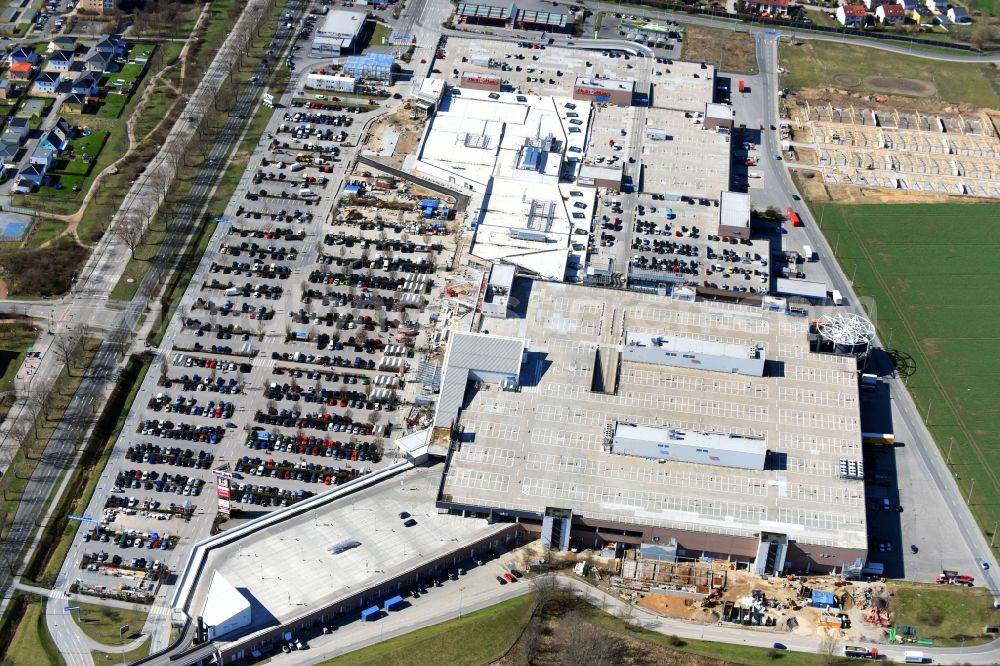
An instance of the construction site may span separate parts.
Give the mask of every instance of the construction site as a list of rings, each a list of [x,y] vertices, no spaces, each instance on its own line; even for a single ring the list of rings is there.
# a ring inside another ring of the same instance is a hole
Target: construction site
[[[985,113],[969,115],[927,115],[883,109],[813,105],[806,102],[789,109],[794,139],[784,147],[797,168],[820,170],[825,183],[833,185],[846,185],[939,194],[992,198],[1000,198],[1000,145],[994,125]]]
[[[889,608],[887,588],[885,582],[848,582],[829,577],[790,576],[782,577],[763,576],[735,569],[733,563],[696,561],[685,562],[643,558],[641,549],[627,552],[619,562],[617,574],[607,580],[608,588],[646,609],[668,616],[708,624],[727,622],[777,631],[805,634],[832,634],[843,640],[862,641],[886,640],[892,617]]]

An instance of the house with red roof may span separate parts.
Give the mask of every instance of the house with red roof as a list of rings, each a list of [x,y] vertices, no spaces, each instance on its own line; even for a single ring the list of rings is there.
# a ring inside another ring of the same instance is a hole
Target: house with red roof
[[[783,15],[787,15],[789,7],[789,0],[750,0],[746,5],[759,14],[767,14],[772,16]]]
[[[900,4],[886,4],[878,6],[875,12],[876,19],[883,25],[897,25],[902,24],[905,20],[906,9]]]
[[[835,15],[839,23],[844,26],[863,26],[867,16],[867,10],[865,6],[860,4],[856,5],[842,5],[837,8]]]

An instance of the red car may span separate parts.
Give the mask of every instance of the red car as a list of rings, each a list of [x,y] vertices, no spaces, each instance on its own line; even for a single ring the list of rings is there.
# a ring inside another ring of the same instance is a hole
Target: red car
[[[515,579],[512,575],[512,574],[505,572],[503,575],[504,581],[505,579],[508,583],[512,583],[516,580]]]

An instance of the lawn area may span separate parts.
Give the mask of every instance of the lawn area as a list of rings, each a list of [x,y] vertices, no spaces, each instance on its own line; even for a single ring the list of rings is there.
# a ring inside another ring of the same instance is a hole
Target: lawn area
[[[96,114],[97,118],[105,118],[114,119],[119,118],[129,99],[129,96],[107,91],[102,98]]]
[[[462,617],[417,631],[323,662],[323,666],[360,666],[370,664],[406,664],[410,666],[437,666],[441,664],[477,666],[490,663],[503,656],[520,634],[521,629],[529,618],[535,603],[533,595],[528,594],[469,614]]]
[[[13,400],[13,395],[7,395],[7,391],[13,391],[15,377],[29,348],[33,345],[39,334],[28,327],[15,324],[7,324],[0,327],[0,393],[4,394],[0,399],[0,424],[5,419]]]
[[[124,645],[133,640],[130,636],[139,633],[146,621],[147,613],[142,611],[130,610],[76,601],[76,605],[82,609],[79,613],[72,613],[73,620],[82,630],[85,634],[93,639],[110,646],[119,646]],[[123,640],[119,636],[119,629],[125,625],[129,625],[130,629]]]
[[[506,655],[502,663],[551,663],[555,664],[622,663],[705,664],[713,666],[729,664],[800,666],[831,666],[858,662],[840,657],[799,652],[773,651],[763,648],[695,640],[683,640],[638,628],[630,628],[620,619],[579,600],[566,600],[564,608],[549,612],[535,609],[537,595],[529,594],[464,616],[322,662],[322,666],[380,666],[384,664],[406,664],[412,666],[447,664],[478,666],[491,663]],[[589,639],[590,643],[581,651],[578,644]],[[600,649],[601,655],[590,653],[588,649]],[[524,627],[530,621],[537,631]]]
[[[372,33],[369,43],[370,46],[375,46],[388,45],[393,32],[392,28],[382,23],[374,22]]]
[[[936,89],[936,97],[951,103],[966,103],[985,108],[1000,108],[1000,73],[992,64],[971,64],[924,59],[853,45],[812,40],[804,40],[794,44],[780,44],[779,49],[780,64],[787,70],[782,79],[782,84],[792,88],[833,86],[841,89],[898,95],[905,95],[905,90],[913,90],[914,96],[922,96],[919,90],[929,84]],[[886,89],[886,83],[893,83],[891,91]],[[874,77],[882,77],[883,81],[874,81]]]
[[[6,654],[3,657],[2,663],[6,666],[35,666],[45,664],[62,664],[62,659],[56,646],[49,633],[45,624],[44,603],[41,597],[29,595],[26,609],[18,625]]]
[[[813,212],[846,274],[852,276],[857,294],[873,298],[878,313],[871,313],[883,342],[891,338],[891,348],[912,359],[915,369],[907,384],[921,413],[928,414],[927,424],[939,447],[946,450],[952,437],[956,443],[950,459],[964,497],[975,480],[971,506],[982,530],[992,530],[1000,517],[1000,412],[994,393],[1000,371],[1000,354],[995,353],[1000,339],[1000,290],[996,289],[1000,266],[996,259],[1000,244],[995,233],[998,206],[991,204],[842,205],[816,204]],[[947,242],[941,243],[941,229],[961,228],[961,233],[948,233]]]
[[[919,639],[933,639],[938,646],[955,646],[963,644],[976,644],[991,641],[980,632],[985,625],[996,625],[1000,620],[1000,611],[993,608],[993,598],[988,589],[901,582],[892,584],[891,608],[895,614],[895,625],[916,626]]]
[[[0,327],[0,393],[12,390],[15,375],[21,364],[25,353],[34,343],[38,335],[38,331],[33,331],[27,326],[15,324],[5,324]]]
[[[114,74],[112,80],[122,79],[126,82],[124,86],[131,88],[142,75],[146,65],[140,64],[131,63],[124,65],[120,71]]]
[[[67,224],[61,220],[43,219],[35,224],[30,237],[23,247],[30,248],[37,248],[46,242],[56,237],[66,229]]]
[[[716,28],[710,28],[692,25],[687,25],[684,29],[684,38],[682,56],[685,60],[710,63],[723,72],[743,74],[756,74],[758,70],[757,66],[754,40],[748,33]]]
[[[83,180],[89,173],[95,163],[109,135],[108,131],[91,131],[88,136],[81,135],[71,141],[69,148],[73,152],[74,158],[58,169],[54,167],[50,174],[60,176],[59,181],[62,187],[72,190],[73,186],[82,187]],[[79,178],[63,179],[62,175],[75,176]]]

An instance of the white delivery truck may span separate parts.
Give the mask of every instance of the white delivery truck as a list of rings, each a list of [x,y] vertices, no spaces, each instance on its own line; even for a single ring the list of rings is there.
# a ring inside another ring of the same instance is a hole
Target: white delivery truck
[[[924,653],[921,651],[904,651],[904,663],[915,663],[920,664],[924,663]]]
[[[749,171],[748,173],[748,177],[751,178],[761,178],[761,173],[758,171]]]
[[[803,252],[805,261],[810,262],[815,260],[814,252],[810,245],[803,245]]]
[[[834,289],[832,292],[832,300],[834,304],[838,306],[843,305],[844,300],[842,294],[838,290]]]

